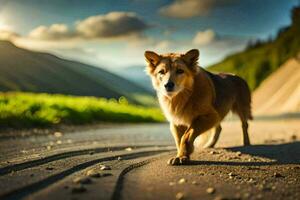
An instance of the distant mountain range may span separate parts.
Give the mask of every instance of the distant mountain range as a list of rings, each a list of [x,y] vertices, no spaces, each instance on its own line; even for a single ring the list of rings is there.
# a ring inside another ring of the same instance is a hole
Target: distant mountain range
[[[17,47],[10,42],[6,41],[0,41],[0,91],[23,91],[36,92],[55,93],[75,95],[86,96],[95,96],[109,98],[118,98],[123,96],[136,103],[141,103],[139,100],[141,96],[149,96],[153,95],[150,91],[130,81],[123,77],[114,74],[100,68],[78,62],[63,59],[50,54],[31,51]]]
[[[148,90],[149,92],[154,93],[154,91],[150,78],[146,73],[145,70],[146,66],[146,62],[144,66],[136,66],[128,67],[124,68],[116,69],[112,71],[120,76],[124,77]]]
[[[277,69],[290,58],[296,57],[300,50],[300,7],[295,7],[292,11],[291,18],[292,16],[292,23],[290,26],[281,28],[278,32],[277,37],[268,41],[257,41],[249,43],[248,47],[245,51],[237,53],[226,58],[222,61],[207,68],[211,71],[223,72],[227,72],[234,73],[241,76],[246,79],[252,90],[253,90],[259,86],[261,82]]]

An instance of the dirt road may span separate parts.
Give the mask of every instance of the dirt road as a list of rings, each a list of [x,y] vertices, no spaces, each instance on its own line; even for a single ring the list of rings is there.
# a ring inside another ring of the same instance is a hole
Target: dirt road
[[[183,166],[170,166],[166,164],[168,159],[175,154],[175,147],[168,129],[168,124],[129,125],[111,126],[87,131],[49,133],[48,135],[17,137],[0,137],[0,199],[133,199],[300,199],[300,135],[300,120],[290,120],[288,121],[259,121],[250,123],[250,136],[253,146],[247,147],[241,147],[242,141],[239,121],[229,121],[224,123],[220,140],[215,149],[197,149],[192,157],[193,161],[189,165]]]

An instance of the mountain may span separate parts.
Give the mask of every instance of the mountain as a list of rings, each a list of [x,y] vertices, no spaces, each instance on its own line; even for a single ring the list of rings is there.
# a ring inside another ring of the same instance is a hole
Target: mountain
[[[20,48],[7,41],[0,41],[0,91],[23,91],[38,92],[55,93],[85,96],[95,96],[109,98],[117,98],[124,96],[136,103],[140,102],[138,96],[149,96],[153,95],[149,91],[126,79],[97,67],[92,66],[78,62],[63,59],[47,53],[35,52]]]
[[[207,68],[212,71],[218,71],[229,72],[237,74],[246,79],[251,89],[253,90],[258,87],[263,80],[282,65],[285,62],[289,59],[296,56],[300,50],[300,7],[295,7],[292,11],[292,23],[290,26],[282,28],[278,33],[276,39],[264,42],[260,41],[256,41],[255,43],[250,43],[245,51],[232,55],[226,58],[221,62]]]
[[[148,76],[145,71],[146,63],[145,66],[135,66],[123,68],[120,68],[113,70],[113,72],[139,85],[146,89],[148,91],[154,94],[154,90],[149,76]]]
[[[289,59],[286,63],[273,73],[265,80],[261,84],[253,93],[253,106],[254,114],[259,115],[277,115],[291,113],[300,113],[300,55],[298,59]]]

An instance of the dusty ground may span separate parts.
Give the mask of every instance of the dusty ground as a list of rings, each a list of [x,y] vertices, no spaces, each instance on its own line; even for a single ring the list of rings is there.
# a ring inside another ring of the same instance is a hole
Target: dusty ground
[[[173,141],[169,132],[167,124],[129,125],[98,127],[92,130],[82,129],[78,131],[55,133],[50,129],[48,135],[27,134],[23,137],[18,132],[17,137],[4,136],[0,140],[0,199],[159,199],[300,199],[300,120],[262,121],[252,122],[250,126],[250,136],[253,146],[247,147],[241,147],[242,141],[239,121],[229,121],[224,123],[220,140],[215,149],[198,149],[192,156],[194,161],[185,166],[167,166],[166,161],[175,154]]]

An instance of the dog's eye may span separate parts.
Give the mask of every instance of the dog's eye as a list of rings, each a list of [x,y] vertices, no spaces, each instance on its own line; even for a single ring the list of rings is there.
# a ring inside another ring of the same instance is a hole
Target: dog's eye
[[[176,72],[176,74],[183,74],[184,72],[185,71],[181,69],[177,69]]]
[[[164,70],[160,70],[158,73],[161,75],[165,74]]]

